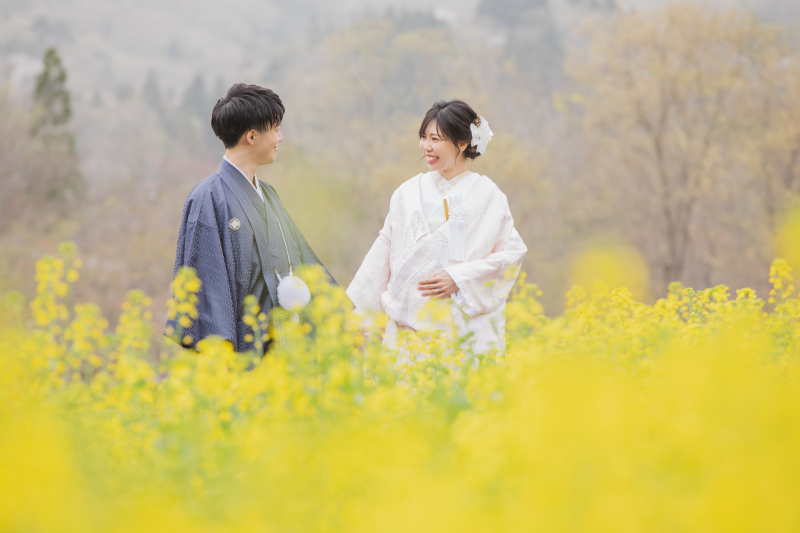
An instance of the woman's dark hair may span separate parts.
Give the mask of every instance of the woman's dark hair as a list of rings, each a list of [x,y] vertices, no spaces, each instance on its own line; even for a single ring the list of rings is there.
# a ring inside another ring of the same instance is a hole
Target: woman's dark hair
[[[436,122],[437,132],[442,139],[450,140],[461,153],[458,143],[466,142],[468,146],[464,151],[465,158],[474,159],[480,156],[476,147],[471,145],[472,135],[470,124],[480,125],[477,113],[466,103],[460,100],[442,100],[435,103],[427,112],[422,122],[419,132],[421,138],[432,121]]]
[[[278,95],[271,90],[255,85],[250,85],[239,83],[233,85],[227,92],[225,96],[217,101],[212,112],[211,125],[216,136],[221,139],[226,149],[236,146],[244,133],[252,129],[263,132],[281,123],[285,109]]]

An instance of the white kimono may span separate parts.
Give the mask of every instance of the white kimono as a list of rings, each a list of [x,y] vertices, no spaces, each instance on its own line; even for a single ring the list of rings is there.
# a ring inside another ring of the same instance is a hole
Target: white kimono
[[[445,269],[458,286],[458,291],[450,296],[454,300],[453,323],[460,337],[472,331],[472,349],[483,351],[492,348],[504,349],[505,301],[514,283],[527,248],[515,228],[506,197],[488,177],[469,172],[444,196],[450,207],[450,218],[446,222],[444,202],[434,183],[434,172],[418,175],[404,183],[394,192],[384,226],[346,292],[360,314],[385,312],[389,319],[385,333],[386,342],[393,345],[398,328],[410,328],[419,332],[439,328],[441,324],[433,321],[423,312],[431,297],[423,297],[418,288],[418,282]]]

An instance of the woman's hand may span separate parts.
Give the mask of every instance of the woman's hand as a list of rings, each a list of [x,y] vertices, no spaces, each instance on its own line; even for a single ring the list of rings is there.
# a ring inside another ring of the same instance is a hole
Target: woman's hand
[[[418,289],[422,292],[422,296],[430,296],[446,298],[458,290],[457,285],[446,271],[440,271],[440,272],[419,282]]]

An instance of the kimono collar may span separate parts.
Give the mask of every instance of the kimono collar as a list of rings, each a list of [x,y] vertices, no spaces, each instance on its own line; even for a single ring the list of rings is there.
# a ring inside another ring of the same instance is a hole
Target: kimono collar
[[[466,171],[449,179],[444,178],[441,174],[435,171],[431,173],[432,180],[441,197],[445,197],[458,183],[468,176],[472,174],[468,169]]]
[[[424,209],[424,214],[428,217],[432,216],[437,217],[444,218],[445,214],[442,199],[447,199],[451,206],[455,206],[456,202],[451,199],[456,196],[460,197],[462,206],[467,201],[474,186],[481,178],[479,174],[471,172],[467,172],[453,179],[458,180],[448,191],[443,197],[435,184],[438,173],[433,172],[422,177],[419,184],[421,203]]]
[[[224,158],[218,168],[219,175],[228,183],[231,188],[236,187],[240,189],[248,198],[258,211],[262,218],[266,219],[266,208],[263,200],[261,196],[255,188],[252,182],[246,178],[244,174],[235,166]]]
[[[408,182],[408,187],[404,189],[403,202],[406,217],[409,222],[414,241],[416,241],[430,233],[429,225],[425,222],[426,214],[423,205],[423,194],[441,204],[441,199],[434,185],[431,173],[420,174]],[[456,194],[462,197],[462,209],[471,209],[480,205],[486,200],[487,189],[481,185],[485,182],[492,183],[488,179],[476,173],[472,173],[460,181],[448,194],[448,198]]]
[[[404,190],[404,202],[406,214],[412,216],[414,211],[419,211],[422,215],[422,197],[424,188],[428,188],[436,194],[439,202],[441,198],[435,185],[433,177],[436,172],[430,172],[423,174],[419,174],[407,182],[408,189]],[[445,199],[457,194],[462,196],[464,201],[471,197],[471,191],[473,187],[482,177],[478,174],[473,172],[469,172],[464,175],[459,177],[459,182],[455,184],[445,196]]]
[[[247,184],[247,178],[242,174],[230,163],[223,161],[219,167],[218,172],[225,186],[231,191],[243,210],[252,229],[256,243],[263,274],[273,306],[277,306],[277,279],[269,271],[269,266],[279,264],[280,253],[278,229],[274,223],[267,224],[267,203],[261,201],[259,196],[253,186]]]
[[[223,156],[223,162],[226,162],[232,166],[243,175],[258,193],[262,200],[262,201],[266,201],[263,195],[263,192],[258,184],[259,182],[257,175],[252,178],[250,178],[237,166],[225,156]]]

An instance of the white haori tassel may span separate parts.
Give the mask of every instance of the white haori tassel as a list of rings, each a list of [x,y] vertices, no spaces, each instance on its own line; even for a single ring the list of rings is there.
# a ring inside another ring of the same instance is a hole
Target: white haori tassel
[[[450,227],[449,236],[449,260],[463,263],[465,256],[465,219],[463,211],[461,208],[462,200],[460,196],[455,196],[450,198],[449,207],[449,221]]]
[[[311,298],[310,291],[306,284],[298,277],[294,276],[290,265],[290,271],[289,275],[281,278],[275,269],[276,276],[277,274],[279,281],[277,289],[277,297],[279,305],[285,310],[296,313],[308,304]]]
[[[435,263],[437,268],[444,268],[449,266],[449,246],[447,242],[443,241],[438,241],[436,244]]]

